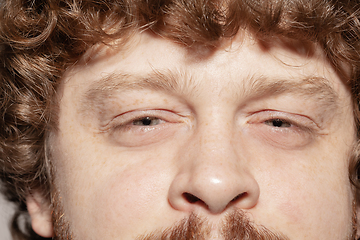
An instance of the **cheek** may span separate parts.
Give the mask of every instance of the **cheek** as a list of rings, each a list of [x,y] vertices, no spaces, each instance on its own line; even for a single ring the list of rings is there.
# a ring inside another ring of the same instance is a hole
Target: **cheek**
[[[163,213],[168,212],[167,194],[171,183],[172,169],[171,161],[164,161],[171,159],[171,153],[162,153],[158,151],[135,154],[106,149],[100,149],[101,154],[86,154],[86,151],[82,151],[82,156],[74,161],[75,156],[71,156],[73,164],[69,164],[60,172],[69,172],[62,182],[62,195],[66,200],[65,213],[78,235],[91,240],[95,235],[97,239],[115,239],[120,236],[125,239],[133,239],[138,234],[151,229],[169,226]],[[86,164],[87,168],[79,168],[81,162]],[[72,165],[71,169],[78,169],[72,172],[68,165]]]
[[[129,169],[122,171],[114,172],[108,175],[97,188],[95,191],[95,195],[92,200],[98,207],[93,209],[93,216],[97,216],[103,221],[113,220],[120,221],[125,225],[133,225],[132,222],[139,223],[139,219],[144,218],[144,216],[151,216],[153,211],[154,212],[160,211],[164,204],[163,199],[166,194],[166,187],[168,182],[168,174],[163,172],[159,168],[145,164],[141,166],[133,166]],[[153,204],[157,202],[157,206]]]
[[[54,167],[56,182],[63,200],[65,215],[74,230],[75,234],[82,239],[118,239],[120,235],[122,239],[134,239],[137,234],[145,231],[168,226],[171,218],[177,215],[165,214],[169,212],[169,207],[167,195],[177,167],[172,160],[178,149],[177,142],[182,142],[177,139],[161,145],[152,145],[151,149],[145,148],[125,149],[115,145],[104,144],[103,139],[96,135],[85,134],[80,127],[62,131],[62,135],[55,139],[56,145],[53,152],[56,159]]]
[[[321,141],[315,139],[313,144],[300,149],[283,149],[275,148],[271,145],[265,145],[256,137],[245,133],[247,141],[243,143],[248,151],[243,153],[246,159],[252,159],[253,169],[254,175],[260,187],[260,197],[257,205],[251,213],[253,219],[263,225],[272,229],[280,229],[292,239],[342,239],[351,231],[352,209],[352,199],[351,186],[348,175],[348,162],[347,155],[349,147],[336,141],[329,139]]]
[[[143,157],[143,160],[136,164],[128,166],[124,169],[115,170],[104,177],[94,190],[94,194],[89,201],[90,216],[94,216],[97,224],[97,231],[102,231],[106,229],[111,229],[111,233],[107,233],[101,232],[100,238],[109,234],[117,234],[123,238],[133,239],[138,234],[168,226],[170,221],[166,218],[171,216],[167,198],[168,190],[171,183],[171,166],[161,165],[160,161],[158,161],[148,156],[148,158]],[[114,236],[108,236],[109,239]]]
[[[325,158],[316,157],[315,153],[310,149],[306,156],[297,157],[296,156],[276,154],[279,163],[268,164],[264,163],[262,174],[259,178],[261,190],[261,197],[258,205],[259,209],[268,209],[266,216],[260,212],[255,214],[254,218],[262,219],[262,223],[272,223],[274,228],[282,229],[285,225],[288,228],[283,231],[291,237],[295,233],[307,232],[311,237],[328,236],[332,239],[340,239],[347,234],[351,227],[352,201],[352,197],[350,185],[347,175],[347,160],[342,156],[336,156],[336,154],[329,154]],[[315,159],[308,161],[303,161],[303,159]],[[333,238],[332,234],[340,237],[338,238]],[[272,216],[277,216],[276,220]]]

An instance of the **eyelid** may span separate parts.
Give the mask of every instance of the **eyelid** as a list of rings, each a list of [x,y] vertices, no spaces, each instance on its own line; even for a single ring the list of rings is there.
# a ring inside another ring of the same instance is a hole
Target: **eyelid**
[[[100,128],[100,132],[106,132],[110,130],[115,127],[127,126],[128,125],[134,121],[145,117],[149,117],[158,118],[166,122],[180,122],[180,121],[183,116],[177,113],[168,110],[160,109],[147,109],[143,110],[133,110],[116,115],[112,120],[105,125],[101,127]]]
[[[255,138],[272,147],[287,150],[301,149],[315,142],[320,136],[326,135],[311,118],[305,115],[294,113],[284,112],[276,110],[267,109],[261,111],[253,112],[249,114],[247,122],[249,131]],[[281,127],[269,126],[264,123],[271,119],[281,119],[291,124],[289,127]]]
[[[298,127],[299,129],[309,131],[320,130],[320,126],[314,121],[309,117],[305,115],[291,113],[273,110],[260,110],[262,111],[253,112],[248,115],[252,116],[248,122],[249,123],[251,124],[256,123],[261,123],[269,120],[276,119],[280,119],[284,120],[289,123],[295,127]]]

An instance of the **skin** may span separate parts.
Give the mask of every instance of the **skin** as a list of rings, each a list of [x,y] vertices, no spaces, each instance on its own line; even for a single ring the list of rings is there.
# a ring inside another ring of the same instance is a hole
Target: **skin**
[[[248,34],[240,33],[233,39],[224,39],[220,47],[207,54],[198,55],[175,43],[147,33],[134,35],[132,42],[122,49],[100,46],[97,51],[90,52],[75,66],[65,73],[59,92],[60,105],[58,130],[50,138],[56,186],[60,194],[66,219],[70,223],[75,239],[133,239],[138,235],[169,227],[193,213],[208,220],[212,227],[212,238],[217,239],[220,226],[225,217],[235,209],[242,209],[252,221],[294,239],[348,239],[352,226],[352,189],[348,178],[349,154],[356,138],[350,94],[342,79],[327,61],[317,45],[311,53],[301,43],[273,40],[271,44],[261,44]],[[173,80],[181,86],[171,91],[162,87],[156,88],[144,83],[141,87],[134,84],[123,86],[125,82],[135,82],[147,77],[150,83],[157,81],[155,72],[164,76],[172,74]],[[44,236],[51,236],[50,211],[41,211],[38,218],[35,209],[31,214],[34,230]],[[268,87],[275,82],[280,82],[285,86],[284,91],[273,91]],[[113,74],[118,74],[114,81],[122,86],[115,89],[113,81],[103,79]],[[319,78],[309,85],[303,84],[305,78]],[[250,86],[266,87],[264,93]],[[145,119],[151,116],[150,127]]]

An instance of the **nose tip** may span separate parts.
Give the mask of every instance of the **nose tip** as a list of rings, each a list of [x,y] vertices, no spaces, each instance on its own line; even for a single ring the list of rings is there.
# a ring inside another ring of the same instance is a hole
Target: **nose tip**
[[[249,209],[256,205],[259,195],[259,188],[257,182],[248,174],[244,173],[240,174],[227,172],[222,172],[220,171],[215,174],[205,173],[205,175],[198,172],[191,176],[184,174],[178,175],[177,179],[174,180],[170,188],[169,201],[174,208],[183,211],[193,211],[198,208],[205,209],[212,214],[217,214],[221,213],[232,206],[243,209]]]

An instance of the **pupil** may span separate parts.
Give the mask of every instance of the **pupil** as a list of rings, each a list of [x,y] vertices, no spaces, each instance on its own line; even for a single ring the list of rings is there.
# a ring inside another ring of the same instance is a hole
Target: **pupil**
[[[142,124],[145,125],[151,125],[152,119],[149,117],[145,117],[147,118],[142,119]]]
[[[273,126],[277,127],[281,127],[283,124],[282,120],[278,119],[274,119],[273,122]]]

